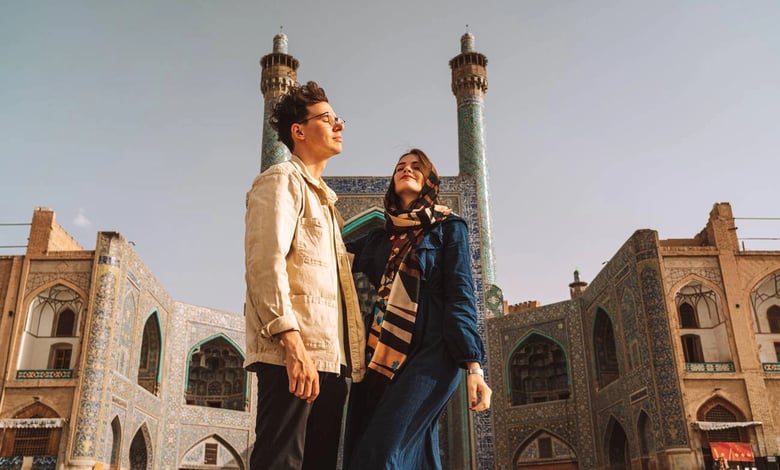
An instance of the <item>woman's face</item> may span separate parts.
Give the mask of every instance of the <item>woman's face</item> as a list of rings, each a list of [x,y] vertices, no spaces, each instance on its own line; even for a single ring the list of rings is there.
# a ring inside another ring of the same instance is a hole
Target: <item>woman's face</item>
[[[418,156],[413,154],[407,154],[402,157],[396,165],[393,180],[396,195],[400,198],[404,208],[408,208],[418,197],[423,187],[425,180],[424,167]]]

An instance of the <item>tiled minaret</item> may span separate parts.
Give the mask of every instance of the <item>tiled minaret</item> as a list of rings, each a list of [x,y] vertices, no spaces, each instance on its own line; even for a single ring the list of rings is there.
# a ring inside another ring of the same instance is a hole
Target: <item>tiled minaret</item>
[[[486,70],[487,58],[474,50],[474,36],[468,32],[461,37],[461,53],[449,61],[452,72],[452,90],[457,100],[459,155],[459,175],[464,176],[473,176],[477,181],[479,218],[481,222],[481,243],[483,278],[486,283],[495,285],[495,260],[492,239],[492,223],[490,214],[489,199],[488,173],[485,144],[484,105],[484,97],[488,87]]]
[[[264,110],[261,167],[261,172],[274,164],[288,160],[290,156],[289,150],[278,138],[276,131],[269,124],[269,118],[274,106],[284,94],[288,93],[290,86],[296,83],[299,63],[297,59],[287,53],[287,36],[280,32],[273,39],[273,52],[261,58],[260,63],[262,69],[260,85],[261,91],[264,98]]]

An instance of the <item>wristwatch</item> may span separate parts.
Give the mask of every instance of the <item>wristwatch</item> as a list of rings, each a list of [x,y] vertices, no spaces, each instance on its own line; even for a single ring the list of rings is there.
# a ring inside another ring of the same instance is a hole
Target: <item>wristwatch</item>
[[[482,376],[484,376],[484,370],[480,367],[475,367],[477,368],[472,368],[467,370],[467,375],[471,375],[474,374]]]

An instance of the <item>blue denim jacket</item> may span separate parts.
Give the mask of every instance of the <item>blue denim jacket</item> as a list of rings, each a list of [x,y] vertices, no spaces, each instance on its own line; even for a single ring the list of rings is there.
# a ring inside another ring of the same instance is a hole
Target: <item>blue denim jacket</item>
[[[420,294],[414,336],[411,344],[410,361],[414,357],[415,351],[442,340],[453,361],[463,368],[466,362],[476,361],[484,365],[484,345],[477,331],[474,287],[466,222],[458,216],[451,215],[442,223],[438,224],[425,233],[424,237],[417,249],[417,254],[421,268]],[[347,250],[355,255],[352,271],[365,273],[375,287],[379,285],[390,251],[390,241],[385,229],[378,229],[357,240],[347,244]],[[371,328],[371,312],[364,312],[365,328]]]

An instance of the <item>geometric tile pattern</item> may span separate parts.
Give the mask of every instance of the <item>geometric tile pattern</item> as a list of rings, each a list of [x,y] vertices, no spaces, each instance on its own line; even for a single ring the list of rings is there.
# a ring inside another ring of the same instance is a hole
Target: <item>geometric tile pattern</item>
[[[503,396],[495,397],[493,423],[496,442],[496,468],[512,468],[520,450],[539,431],[547,431],[571,447],[576,454],[579,467],[585,469],[607,465],[606,457],[600,449],[606,448],[612,421],[620,424],[629,443],[629,458],[640,457],[638,425],[641,414],[646,415],[646,432],[658,451],[676,448],[689,448],[688,438],[679,379],[674,359],[656,241],[656,231],[640,230],[633,235],[602,269],[580,296],[576,299],[489,319],[489,348],[494,377],[494,391],[502,390]],[[573,392],[569,399],[512,407],[509,398],[508,365],[514,347],[532,331],[560,342],[566,350]],[[618,379],[600,388],[595,381],[594,364],[594,324],[597,310],[608,314],[614,328],[619,374]]]
[[[482,256],[482,249],[476,181],[473,177],[446,177],[441,177],[440,192],[442,202],[450,207],[468,223],[471,263],[475,286],[478,331],[487,344],[485,326],[485,319],[488,315],[485,303],[485,290],[487,286],[484,282]],[[346,222],[373,207],[383,208],[383,198],[389,183],[389,177],[325,177],[325,181],[339,196],[336,206]],[[461,442],[450,442],[449,449],[470,448],[467,416],[472,415],[475,438],[474,454],[477,460],[477,468],[493,468],[493,444],[491,432],[491,415],[485,412],[476,414],[471,413],[462,405],[460,410],[449,410],[448,435]],[[466,404],[457,393],[449,403],[453,404]],[[455,459],[454,455],[444,455],[445,459]],[[456,416],[462,418],[456,423],[452,423]],[[488,379],[490,371],[486,364],[486,375]]]

